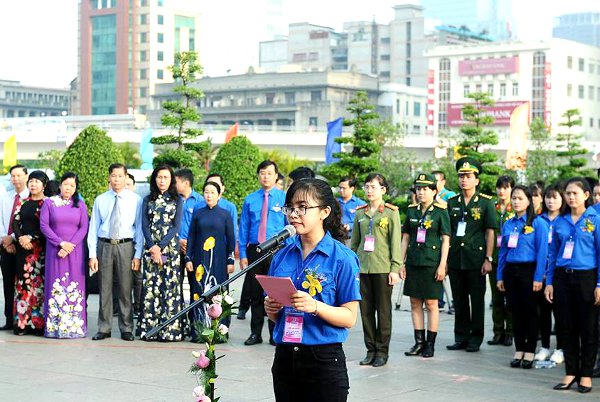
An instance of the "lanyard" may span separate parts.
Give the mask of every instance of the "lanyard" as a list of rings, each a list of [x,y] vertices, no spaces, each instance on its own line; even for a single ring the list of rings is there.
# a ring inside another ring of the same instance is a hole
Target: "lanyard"
[[[373,222],[373,218],[375,217],[370,217],[369,226],[369,228],[368,235],[372,235]]]

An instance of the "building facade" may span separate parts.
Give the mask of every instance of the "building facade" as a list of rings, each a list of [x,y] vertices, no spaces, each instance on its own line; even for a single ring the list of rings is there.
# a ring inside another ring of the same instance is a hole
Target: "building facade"
[[[553,29],[553,37],[574,41],[593,46],[600,47],[600,12],[588,12],[586,13],[578,13],[562,15],[557,17],[558,23]]]
[[[18,81],[0,80],[0,118],[34,117],[53,116],[63,116],[69,114],[71,105],[70,90],[28,86],[24,86]]]
[[[80,113],[86,115],[140,113],[145,113],[156,84],[173,81],[167,67],[174,64],[174,54],[181,51],[196,50],[199,39],[199,12],[195,3],[183,0],[81,0],[79,18],[79,105]]]
[[[458,128],[462,123],[461,108],[464,103],[469,102],[468,94],[472,92],[487,92],[496,103],[489,111],[496,119],[494,128],[502,138],[507,136],[512,111],[517,106],[526,102],[530,102],[530,118],[540,118],[556,133],[563,129],[558,125],[563,119],[562,115],[569,109],[579,109],[584,125],[579,129],[590,139],[600,139],[600,48],[561,39],[552,39],[533,43],[513,42],[493,43],[475,46],[442,46],[428,51],[429,63],[429,83],[431,102],[428,108],[428,130],[434,134]]]

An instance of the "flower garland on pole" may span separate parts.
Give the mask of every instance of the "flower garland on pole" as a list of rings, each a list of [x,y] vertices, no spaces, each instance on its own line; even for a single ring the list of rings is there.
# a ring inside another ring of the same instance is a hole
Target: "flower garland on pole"
[[[228,339],[228,327],[220,322],[225,318],[232,315],[232,311],[234,307],[234,299],[226,292],[213,297],[206,311],[211,323],[206,325],[202,322],[198,321],[194,324],[200,337],[199,342],[206,344],[206,349],[192,352],[193,357],[196,359],[190,368],[189,372],[196,376],[197,384],[193,391],[196,402],[216,402],[220,399],[214,397],[216,379],[218,376],[216,370],[216,361],[225,355],[216,356],[215,345],[218,343],[225,343]]]

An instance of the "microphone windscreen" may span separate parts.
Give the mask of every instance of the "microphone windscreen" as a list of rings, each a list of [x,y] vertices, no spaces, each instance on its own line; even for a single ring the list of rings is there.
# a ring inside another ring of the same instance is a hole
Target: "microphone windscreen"
[[[292,225],[286,225],[284,228],[284,230],[288,231],[290,233],[290,237],[294,236],[296,234],[296,230],[294,226]]]

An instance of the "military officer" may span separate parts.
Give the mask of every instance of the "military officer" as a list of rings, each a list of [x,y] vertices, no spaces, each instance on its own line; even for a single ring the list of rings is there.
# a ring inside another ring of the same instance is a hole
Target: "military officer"
[[[448,351],[464,349],[469,352],[478,352],[484,336],[484,314],[485,310],[484,299],[486,287],[486,275],[491,272],[495,239],[494,232],[498,225],[494,203],[491,196],[478,192],[479,176],[482,170],[480,162],[470,157],[463,157],[457,161],[456,168],[459,179],[460,193],[448,200],[448,208],[451,224],[451,237],[448,264],[450,280],[455,306],[455,343],[447,346]]]
[[[360,286],[361,296],[360,307],[364,338],[367,354],[360,364],[379,367],[387,364],[391,335],[392,319],[391,296],[393,287],[399,280],[399,274],[401,262],[400,253],[401,231],[400,219],[397,206],[383,202],[383,196],[389,187],[383,175],[376,173],[367,175],[364,188],[369,204],[357,208],[351,239],[351,249],[358,255],[360,263]]]

